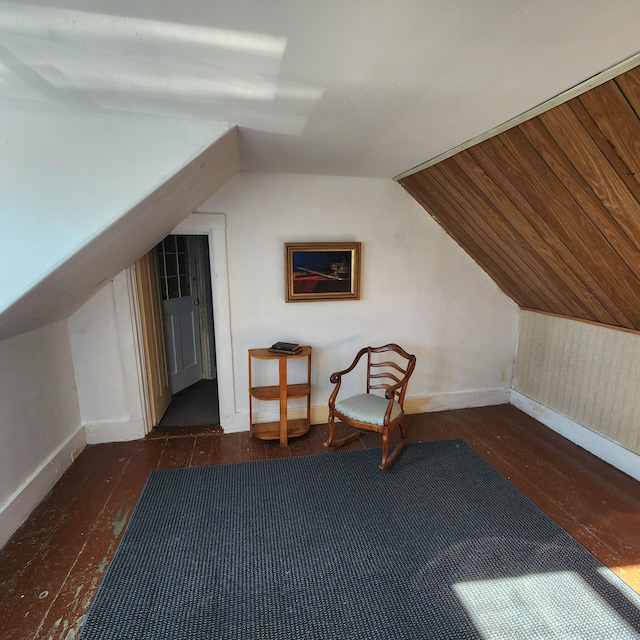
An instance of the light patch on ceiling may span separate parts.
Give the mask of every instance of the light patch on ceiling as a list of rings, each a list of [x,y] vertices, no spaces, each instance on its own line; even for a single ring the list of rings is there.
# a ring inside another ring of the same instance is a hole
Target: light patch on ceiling
[[[281,63],[287,47],[287,37],[272,34],[69,10],[9,4],[4,6],[0,18],[0,99],[6,108],[70,110],[129,113],[173,117],[189,116],[219,122],[237,122],[237,113],[245,114],[244,126],[273,133],[300,135],[315,104],[324,95],[324,88],[281,79]],[[273,118],[270,103],[278,106],[278,118]],[[263,105],[261,109],[250,107],[256,103]]]
[[[81,40],[87,42],[91,41],[99,43],[106,40],[111,43],[128,40],[133,36],[142,39],[147,39],[155,43],[162,42],[170,44],[186,43],[280,59],[286,47],[286,38],[263,33],[240,31],[174,23],[113,15],[48,8],[24,4],[16,5],[4,3],[0,17],[0,28],[4,33],[55,41],[58,36],[69,37],[77,36]]]

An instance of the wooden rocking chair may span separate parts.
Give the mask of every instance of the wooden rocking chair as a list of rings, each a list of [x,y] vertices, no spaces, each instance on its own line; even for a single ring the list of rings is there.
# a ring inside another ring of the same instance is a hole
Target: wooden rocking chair
[[[383,471],[393,463],[405,444],[406,436],[403,422],[404,416],[404,401],[408,382],[415,368],[416,357],[408,353],[396,344],[388,344],[381,347],[365,347],[359,351],[351,365],[345,370],[333,373],[329,380],[336,385],[329,399],[329,433],[328,440],[324,443],[326,447],[341,446],[358,438],[362,431],[370,431],[382,434],[382,461],[379,467]],[[366,393],[337,400],[343,377],[354,369],[365,354],[367,354]],[[335,441],[335,419],[359,430]],[[389,456],[389,445],[390,435],[397,426],[400,430],[401,438]],[[390,352],[397,354],[390,359],[385,355],[385,361],[379,361],[375,354]],[[384,390],[384,397],[370,392],[377,389]]]

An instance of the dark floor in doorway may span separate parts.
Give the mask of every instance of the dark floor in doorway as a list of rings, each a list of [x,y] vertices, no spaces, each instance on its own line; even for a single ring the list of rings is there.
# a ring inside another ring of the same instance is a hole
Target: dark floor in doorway
[[[182,427],[205,426],[220,427],[217,380],[202,380],[175,395],[170,405],[157,427]]]

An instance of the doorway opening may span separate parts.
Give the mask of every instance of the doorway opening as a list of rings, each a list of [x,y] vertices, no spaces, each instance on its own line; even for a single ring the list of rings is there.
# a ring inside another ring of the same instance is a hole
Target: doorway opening
[[[215,346],[215,370],[220,428],[226,432],[246,430],[246,417],[235,412],[235,378],[231,334],[229,286],[227,264],[226,220],[224,214],[197,212],[189,216],[172,231],[172,235],[196,235],[205,237],[209,252],[209,268],[207,277],[212,285],[206,294],[211,296],[214,324]],[[164,341],[158,279],[158,262],[154,255],[154,251],[150,251],[137,262],[133,271],[136,284],[136,308],[140,353],[140,376],[145,430],[146,434],[157,426],[172,401]]]
[[[156,417],[158,427],[220,427],[218,395],[209,245],[207,237],[202,235],[168,235],[151,252],[150,261],[154,263],[153,276],[150,284],[159,300],[161,324],[160,338],[165,354],[166,374],[171,397]]]

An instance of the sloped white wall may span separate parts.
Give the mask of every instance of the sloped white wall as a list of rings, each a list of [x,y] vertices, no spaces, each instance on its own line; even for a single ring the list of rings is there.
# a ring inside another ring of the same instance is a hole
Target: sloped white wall
[[[149,220],[166,233],[238,170],[235,130],[228,124],[115,114],[53,113],[33,117],[30,112],[6,110],[0,128],[3,144],[0,150],[0,224],[11,239],[0,254],[0,339],[65,318],[79,307],[105,280],[110,279],[157,242],[149,231]]]
[[[51,488],[71,462],[71,451],[85,447],[84,431],[81,427],[74,372],[66,323],[62,321],[23,335],[0,341],[0,548]]]
[[[9,239],[0,255],[0,492],[0,546],[43,497],[71,462],[71,453],[83,448],[97,428],[113,440],[144,436],[144,420],[139,385],[131,308],[118,271],[134,262],[239,169],[235,129],[225,124],[184,123],[165,118],[139,120],[134,117],[58,113],[33,123],[27,114],[6,112],[0,125],[3,143],[0,153],[0,222]],[[91,303],[67,326],[66,319],[107,282],[114,300]],[[83,389],[80,399],[76,387],[76,375]],[[70,335],[75,344],[72,356]]]
[[[347,365],[361,346],[396,342],[417,355],[418,364],[408,392],[408,408],[413,412],[508,402],[518,323],[518,308],[396,182],[380,179],[346,178],[284,174],[240,173],[200,207],[199,211],[226,213],[232,347],[237,412],[244,429],[248,427],[247,350],[285,340],[313,345],[312,403],[317,408],[315,420],[322,420],[330,389],[329,374]],[[284,242],[362,241],[362,289],[360,301],[334,301],[286,304],[284,300]],[[263,419],[270,419],[272,410],[265,405]]]

